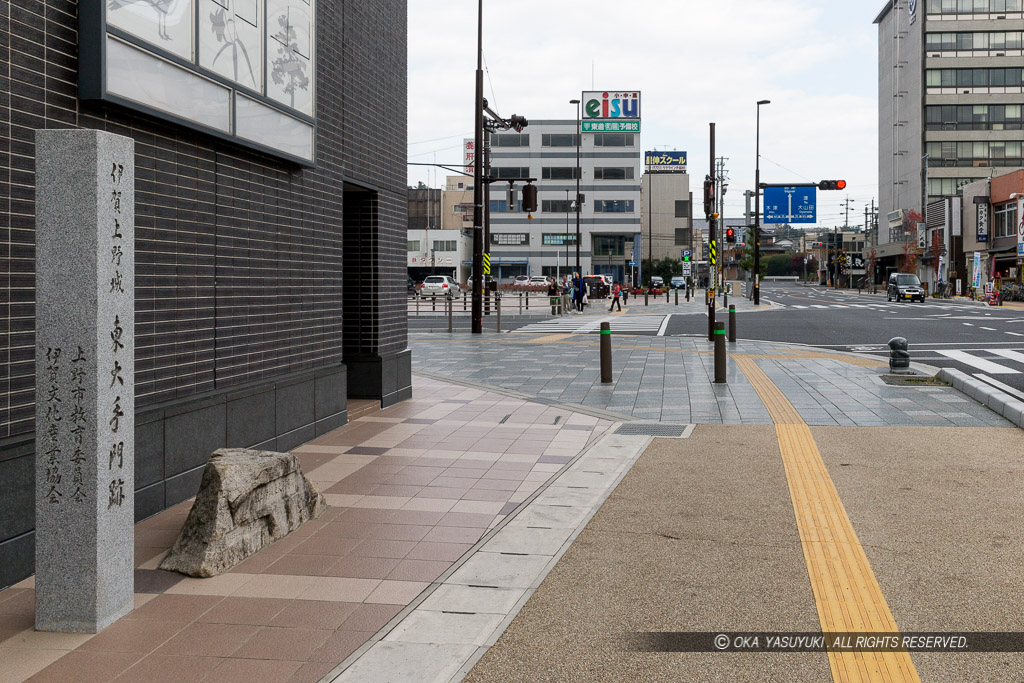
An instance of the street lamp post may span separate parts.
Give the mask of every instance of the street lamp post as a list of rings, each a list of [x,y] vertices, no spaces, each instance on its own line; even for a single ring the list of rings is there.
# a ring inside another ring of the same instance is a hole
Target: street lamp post
[[[759,305],[760,251],[760,219],[759,214],[761,189],[760,189],[759,166],[759,132],[760,110],[761,105],[770,104],[770,100],[759,100],[757,104],[755,181],[754,239],[754,266],[753,301],[754,305]]]
[[[575,170],[576,182],[575,220],[576,222],[576,243],[575,247],[576,257],[576,272],[580,279],[580,291],[578,296],[582,297],[582,289],[583,287],[580,251],[581,236],[580,231],[580,214],[581,210],[580,191],[581,168],[580,163],[581,131],[581,99],[571,99],[568,103],[577,105],[577,113],[575,130],[576,142],[576,166]]]

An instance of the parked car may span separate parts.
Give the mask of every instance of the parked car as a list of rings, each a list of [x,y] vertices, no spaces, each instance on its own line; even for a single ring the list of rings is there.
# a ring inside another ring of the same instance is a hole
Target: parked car
[[[529,278],[529,286],[540,286],[547,287],[550,283],[550,279],[546,276],[533,276]]]
[[[920,280],[916,274],[910,273],[891,273],[887,287],[887,301],[916,300],[924,303],[925,293]]]
[[[686,289],[686,278],[682,276],[673,276],[670,281],[670,287],[673,289]]]
[[[419,291],[417,286],[415,282],[411,276],[407,276],[407,294],[415,297],[419,295]]]
[[[530,286],[530,277],[526,275],[520,275],[515,277],[512,283],[513,286]]]
[[[422,296],[446,296],[450,293],[453,296],[458,296],[461,292],[459,285],[454,279],[449,276],[439,275],[433,275],[425,278],[420,292]]]
[[[652,276],[650,280],[650,286],[653,288],[664,288],[664,280],[659,276]]]

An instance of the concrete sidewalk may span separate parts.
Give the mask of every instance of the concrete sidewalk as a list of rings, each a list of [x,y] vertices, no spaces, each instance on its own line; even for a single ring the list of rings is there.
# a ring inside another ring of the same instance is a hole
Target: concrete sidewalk
[[[190,579],[154,569],[183,523],[187,502],[136,525],[136,611],[98,635],[45,634],[32,631],[32,579],[0,593],[0,680],[403,681],[444,680],[689,680],[883,680],[1000,680],[1013,680],[1024,667],[1020,654],[876,656],[632,652],[626,645],[633,631],[819,630],[828,625],[849,630],[1024,630],[1020,565],[1024,435],[1002,418],[948,386],[892,386],[883,382],[878,360],[791,345],[749,342],[731,345],[727,385],[713,385],[711,345],[703,338],[613,336],[614,383],[600,384],[596,338],[585,335],[413,335],[414,398],[385,410],[353,402],[350,424],[296,449],[305,470],[327,497],[326,514],[215,579]]]

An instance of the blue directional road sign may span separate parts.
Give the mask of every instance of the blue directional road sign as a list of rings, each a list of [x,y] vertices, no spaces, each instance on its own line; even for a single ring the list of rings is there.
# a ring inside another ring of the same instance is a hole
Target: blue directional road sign
[[[762,222],[766,224],[797,223],[816,223],[816,187],[766,187],[763,194],[764,208]]]

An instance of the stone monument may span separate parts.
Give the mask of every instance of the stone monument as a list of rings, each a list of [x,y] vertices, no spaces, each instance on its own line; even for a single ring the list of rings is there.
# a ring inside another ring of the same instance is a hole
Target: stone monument
[[[36,134],[36,576],[36,629],[43,631],[96,633],[132,610],[134,583],[134,305],[134,140],[96,130],[39,130]]]

